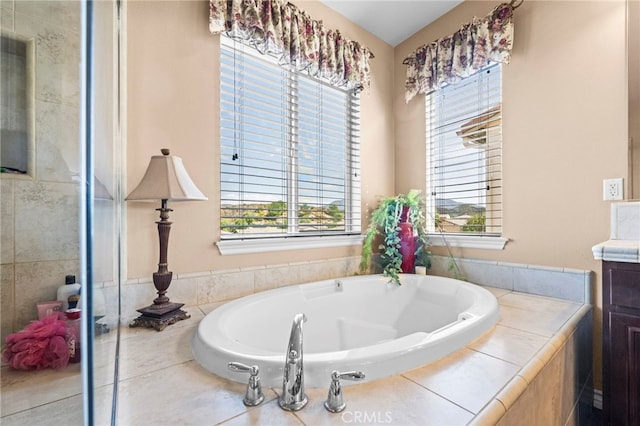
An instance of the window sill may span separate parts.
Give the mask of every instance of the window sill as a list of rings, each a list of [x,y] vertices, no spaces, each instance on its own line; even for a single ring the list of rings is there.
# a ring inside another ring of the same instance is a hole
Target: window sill
[[[341,235],[306,237],[274,238],[252,239],[223,240],[216,243],[221,255],[233,255],[292,250],[310,249],[362,245],[363,235],[355,234],[357,235]]]
[[[455,235],[429,234],[430,246],[446,246],[447,244],[451,247],[476,248],[495,250],[503,250],[509,239],[494,236],[462,235]]]

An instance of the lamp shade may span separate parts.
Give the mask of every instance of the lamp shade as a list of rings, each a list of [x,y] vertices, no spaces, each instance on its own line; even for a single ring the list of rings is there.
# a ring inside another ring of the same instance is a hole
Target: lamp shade
[[[161,149],[162,155],[152,156],[147,169],[141,181],[135,189],[127,196],[126,200],[164,200],[175,201],[208,200],[195,185],[185,169],[181,158],[176,156],[170,155],[169,149]]]

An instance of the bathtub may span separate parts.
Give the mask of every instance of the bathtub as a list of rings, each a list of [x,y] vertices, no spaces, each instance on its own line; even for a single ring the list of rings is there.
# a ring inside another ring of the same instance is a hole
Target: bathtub
[[[303,344],[305,383],[306,387],[328,387],[333,370],[344,371],[359,370],[366,374],[365,382],[401,373],[422,366],[460,349],[490,329],[498,320],[499,310],[496,298],[487,289],[462,281],[436,276],[401,274],[402,285],[389,283],[389,279],[380,275],[358,276],[284,287],[247,296],[225,304],[204,316],[192,338],[191,345],[194,358],[208,371],[234,381],[246,382],[249,376],[228,370],[227,364],[232,361],[259,366],[262,384],[274,388],[282,387],[284,359],[294,315],[302,311],[308,318],[303,327]]]

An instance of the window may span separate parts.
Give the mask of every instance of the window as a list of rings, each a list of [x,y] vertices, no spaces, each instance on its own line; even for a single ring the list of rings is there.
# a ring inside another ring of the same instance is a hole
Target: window
[[[426,96],[427,190],[427,212],[429,232],[451,235],[500,236],[502,232],[502,161],[501,66],[496,63],[459,82],[435,91]]]
[[[342,235],[360,235],[359,129],[359,98],[355,92],[333,87],[323,82],[289,70],[279,65],[276,58],[258,53],[255,48],[221,35],[220,88],[221,197],[220,222],[222,243],[229,240],[250,240],[272,238]]]

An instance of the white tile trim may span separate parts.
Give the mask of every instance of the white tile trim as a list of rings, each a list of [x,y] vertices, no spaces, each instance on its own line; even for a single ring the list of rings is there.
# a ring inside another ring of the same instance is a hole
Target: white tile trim
[[[592,247],[592,251],[594,259],[599,260],[635,263],[640,263],[640,241],[622,240],[609,240],[607,241]]]

